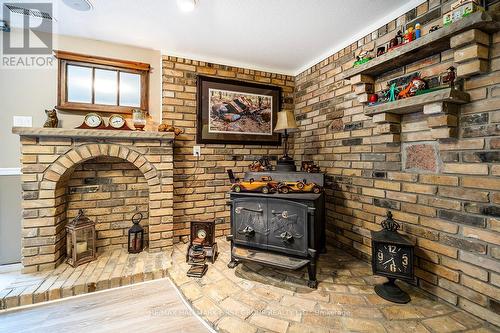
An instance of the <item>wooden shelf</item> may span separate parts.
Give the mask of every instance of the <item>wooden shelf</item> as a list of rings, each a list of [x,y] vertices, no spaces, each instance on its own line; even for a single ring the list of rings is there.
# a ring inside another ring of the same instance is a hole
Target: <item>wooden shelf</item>
[[[441,52],[450,48],[450,41],[451,37],[467,30],[474,29],[478,29],[489,33],[499,31],[500,29],[500,22],[493,20],[489,14],[482,12],[476,12],[467,17],[422,37],[405,45],[399,47],[367,62],[344,72],[344,79],[348,79],[356,75],[361,74],[376,77],[382,74]]]
[[[391,102],[389,102],[371,106],[366,105],[364,108],[365,115],[371,116],[382,113],[386,113],[399,114],[399,115],[411,113],[421,110],[424,105],[442,102],[447,102],[457,104],[469,103],[470,97],[467,93],[449,88],[446,88],[428,93]]]

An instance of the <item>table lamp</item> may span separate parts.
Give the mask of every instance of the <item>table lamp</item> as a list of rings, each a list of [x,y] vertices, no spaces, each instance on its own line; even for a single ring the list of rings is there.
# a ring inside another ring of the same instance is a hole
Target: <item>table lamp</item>
[[[274,132],[283,134],[284,156],[280,157],[277,162],[276,171],[296,171],[295,163],[293,159],[288,154],[288,143],[289,133],[295,132],[299,130],[294,117],[293,111],[289,110],[285,110],[277,113],[278,117],[277,123],[275,127]]]

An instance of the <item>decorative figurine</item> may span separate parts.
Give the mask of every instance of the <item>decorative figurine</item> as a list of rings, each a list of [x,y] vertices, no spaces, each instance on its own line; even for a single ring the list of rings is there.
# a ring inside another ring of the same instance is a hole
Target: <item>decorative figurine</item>
[[[433,32],[439,30],[440,28],[440,26],[439,25],[435,25],[431,27],[429,31],[429,32]]]
[[[413,27],[409,27],[406,31],[405,29],[404,40],[403,44],[406,44],[412,41],[413,41]]]
[[[379,231],[371,231],[372,241],[372,268],[373,274],[379,275],[387,277],[389,281],[383,284],[375,286],[375,292],[381,297],[389,301],[402,304],[407,303],[411,300],[410,296],[398,287],[395,283],[396,278],[412,281],[414,277],[414,269],[413,265],[414,259],[414,245],[411,240],[396,231],[401,227],[392,217],[390,210],[387,214],[387,219],[382,222],[383,229]]]
[[[307,172],[310,173],[318,173],[320,172],[320,168],[316,165],[315,165],[313,161],[302,161],[301,166],[301,171]]]
[[[174,132],[175,136],[177,136],[185,132],[184,131],[184,130],[170,125],[164,124],[163,123],[158,126],[158,131],[161,132]]]
[[[377,48],[377,54],[376,52],[377,57],[383,55],[385,52],[385,46],[381,46]]]
[[[420,23],[416,23],[415,26],[415,32],[414,30],[415,39],[419,39],[421,36],[421,27]]]
[[[305,179],[301,181],[291,182],[281,182],[277,184],[277,188],[280,193],[286,194],[290,192],[295,192],[304,193],[311,192],[317,194],[321,192],[322,188],[316,184],[314,183],[308,183]]]
[[[375,104],[378,100],[378,95],[376,94],[371,94],[369,97],[369,104]]]
[[[449,83],[450,88],[454,88],[456,76],[455,67],[451,66],[450,66],[447,71],[447,72],[442,78],[442,83]]]
[[[449,12],[444,15],[443,16],[443,26],[446,26],[452,23],[453,21],[452,12]]]
[[[261,180],[255,180],[252,178],[248,180],[242,180],[235,178],[233,173],[231,169],[228,169],[227,171],[230,181],[232,185],[231,187],[231,191],[239,193],[240,192],[260,192],[266,194],[273,193],[277,191],[278,182],[272,180],[271,176],[265,176],[261,177]]]
[[[383,90],[377,93],[377,99],[378,103],[383,103],[388,102],[388,96],[387,98],[388,90],[388,89],[384,90]]]
[[[415,76],[408,84],[398,95],[398,99],[403,99],[409,97],[416,96],[417,92],[426,88],[426,82],[421,79],[422,78],[416,77]]]
[[[385,94],[386,98],[387,96],[388,102],[390,102],[395,101],[398,93],[399,93],[399,89],[397,87],[395,83],[392,83],[389,88]]]
[[[369,51],[362,51],[359,56],[356,57],[357,60],[354,63],[353,67],[355,67],[365,63],[372,59],[373,57],[370,56]]]
[[[263,157],[261,158],[253,161],[249,166],[250,171],[255,172],[271,171],[272,167],[268,158],[267,157]]]
[[[404,39],[404,38],[403,34],[401,30],[399,30],[394,38],[389,41],[389,43],[387,51],[390,51],[395,48],[403,45]]]
[[[47,119],[44,124],[43,127],[48,128],[57,128],[58,126],[57,110],[55,108],[51,110],[45,110],[46,116],[47,114]]]

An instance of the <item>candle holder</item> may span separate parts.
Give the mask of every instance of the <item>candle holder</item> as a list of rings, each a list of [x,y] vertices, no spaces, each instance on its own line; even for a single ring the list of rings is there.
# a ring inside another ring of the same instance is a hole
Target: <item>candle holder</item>
[[[80,209],[76,217],[66,225],[66,231],[67,263],[74,267],[76,267],[82,264],[92,261],[96,259],[96,246],[95,242],[96,236],[95,225],[93,221],[92,221],[84,215],[83,210]]]
[[[146,124],[146,116],[144,111],[140,109],[133,109],[132,112],[132,118],[133,124],[136,130],[141,131],[143,131]]]
[[[132,218],[132,223],[133,223],[132,227],[128,230],[128,253],[139,253],[143,251],[144,245],[144,229],[139,224],[143,217],[142,213],[136,213]]]

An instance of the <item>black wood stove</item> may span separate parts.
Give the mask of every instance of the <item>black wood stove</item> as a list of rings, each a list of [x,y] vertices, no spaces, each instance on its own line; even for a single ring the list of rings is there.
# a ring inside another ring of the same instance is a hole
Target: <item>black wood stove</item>
[[[316,263],[319,253],[325,250],[324,195],[311,193],[276,193],[272,194],[254,193],[241,193],[230,192],[231,218],[231,235],[227,236],[231,243],[231,260],[227,267],[233,268],[237,266],[240,261],[251,261],[266,265],[294,270],[307,266],[309,278],[308,287],[317,288],[316,271]],[[293,182],[304,179],[307,183],[313,182],[322,187],[324,183],[324,175],[320,173],[290,172],[246,172],[245,179],[259,179],[263,176],[271,176],[273,181],[288,181]]]

